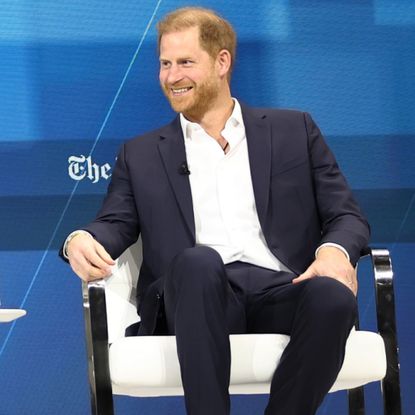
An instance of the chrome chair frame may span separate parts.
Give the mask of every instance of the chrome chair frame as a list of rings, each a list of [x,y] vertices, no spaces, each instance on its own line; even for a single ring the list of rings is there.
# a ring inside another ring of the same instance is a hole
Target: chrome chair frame
[[[101,280],[83,284],[83,301],[87,346],[89,379],[91,396],[91,415],[114,415],[113,395],[109,367],[107,317],[106,311],[105,282]],[[387,366],[386,376],[381,382],[381,387],[383,398],[384,415],[401,415],[401,405],[399,365],[393,278],[393,270],[389,250],[383,249],[367,248],[363,254],[371,256],[374,274],[377,319],[378,331],[385,343]],[[365,415],[364,390],[363,386],[348,391],[349,409],[349,415]]]

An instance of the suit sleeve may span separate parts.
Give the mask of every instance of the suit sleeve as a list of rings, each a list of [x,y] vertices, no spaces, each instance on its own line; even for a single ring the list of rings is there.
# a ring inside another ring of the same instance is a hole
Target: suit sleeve
[[[132,244],[137,240],[140,232],[139,225],[139,219],[134,197],[130,175],[125,155],[125,145],[123,145],[119,153],[113,172],[106,196],[95,220],[83,229],[91,233],[97,241],[101,243],[113,258],[117,258]]]
[[[369,226],[352,194],[350,189],[332,153],[325,142],[319,129],[309,114],[305,113],[304,119],[308,137],[309,154],[317,206],[322,228],[321,244],[329,242],[338,244],[345,248],[349,254],[351,263],[355,265],[359,258],[361,250],[366,247],[369,239]]]

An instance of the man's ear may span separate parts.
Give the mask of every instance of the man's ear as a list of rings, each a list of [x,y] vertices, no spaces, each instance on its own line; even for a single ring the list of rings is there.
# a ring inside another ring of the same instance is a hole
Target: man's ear
[[[218,54],[216,61],[219,72],[220,77],[226,77],[228,74],[230,70],[232,62],[232,58],[230,53],[227,49],[222,49]]]

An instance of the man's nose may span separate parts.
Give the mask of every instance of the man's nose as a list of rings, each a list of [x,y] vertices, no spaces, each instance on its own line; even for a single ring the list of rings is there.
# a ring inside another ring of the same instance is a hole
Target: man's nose
[[[171,65],[168,71],[166,80],[169,84],[173,84],[181,80],[183,77],[182,71],[178,65]]]

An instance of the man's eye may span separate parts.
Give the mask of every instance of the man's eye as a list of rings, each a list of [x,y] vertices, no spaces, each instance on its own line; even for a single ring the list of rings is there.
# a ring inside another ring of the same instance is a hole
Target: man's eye
[[[160,64],[161,68],[165,69],[169,67],[170,65],[170,63],[168,62],[162,62],[164,61],[160,62]]]

